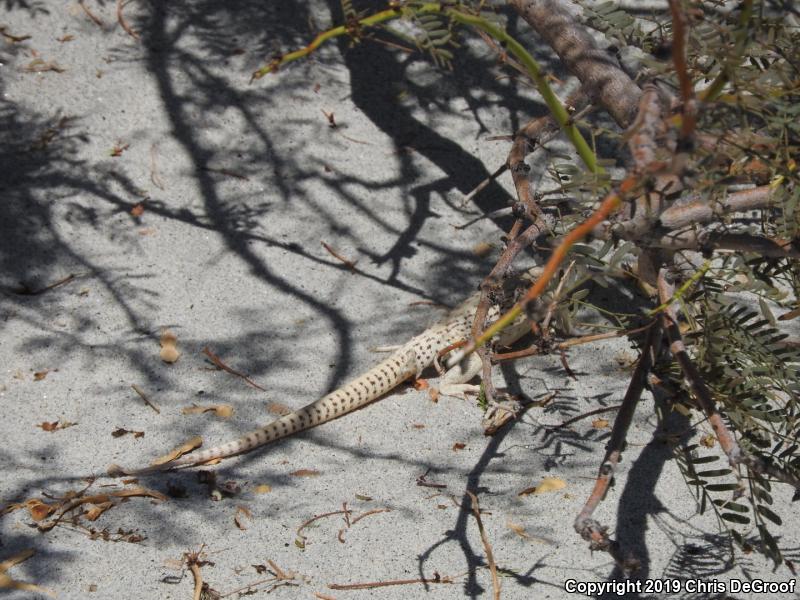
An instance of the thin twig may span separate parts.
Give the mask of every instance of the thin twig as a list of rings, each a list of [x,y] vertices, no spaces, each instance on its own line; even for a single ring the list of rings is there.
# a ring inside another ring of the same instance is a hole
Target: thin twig
[[[223,370],[242,379],[251,386],[262,391],[268,391],[250,379],[249,377],[242,373],[233,369],[222,362],[220,358],[211,351],[207,345],[202,351],[211,361],[214,365]]]
[[[481,213],[474,218],[454,226],[455,230],[462,230],[467,228],[482,220],[491,219],[495,219],[502,216],[513,214],[513,207],[506,207],[493,211]]]
[[[0,26],[0,33],[4,38],[13,43],[19,43],[29,39],[33,36],[29,35],[18,36],[14,35],[7,32],[5,26]]]
[[[194,580],[194,587],[193,600],[201,600],[203,589],[203,581],[200,566],[205,563],[202,558],[205,545],[204,543],[197,552],[186,552],[183,557],[193,576]]]
[[[490,543],[481,519],[479,503],[475,494],[467,489],[466,494],[470,497],[472,512],[475,517],[486,555],[491,575],[493,588],[493,596],[494,600],[500,600],[500,584],[497,572],[497,568]]]
[[[588,417],[607,412],[615,411],[619,409],[624,405],[618,404],[607,407],[601,407],[581,414],[566,420],[559,424],[554,426],[546,426],[548,433],[559,430],[572,424],[573,423]]]
[[[190,562],[189,567],[194,579],[194,585],[193,600],[200,600],[202,592],[203,586],[203,581],[201,572],[199,566],[196,562]]]
[[[130,2],[130,0],[117,0],[117,4],[116,13],[118,22],[125,32],[129,34],[133,38],[138,41],[140,40],[139,34],[133,30],[125,20],[123,16],[123,10],[124,6]]]
[[[498,178],[508,168],[508,164],[504,163],[480,183],[463,198],[461,206],[463,207],[482,191]],[[458,228],[464,228],[462,226]]]
[[[426,478],[431,469],[429,468],[426,472],[418,477],[416,481],[416,485],[422,487],[427,487],[437,489],[444,489],[448,488],[446,484],[440,484],[432,483],[428,482]]]
[[[599,334],[592,334],[575,338],[558,343],[555,347],[558,349],[566,349],[573,346],[589,343],[596,341],[615,338],[616,337],[628,336],[645,331],[651,327],[652,323],[647,323],[649,324],[636,328],[627,330],[610,332]]]
[[[670,351],[681,369],[688,385],[693,394],[698,401],[716,435],[722,449],[728,458],[730,465],[735,468],[739,463],[742,452],[738,444],[723,420],[717,409],[710,392],[689,356],[686,350],[677,322],[677,318],[674,307],[669,301],[674,296],[674,286],[666,281],[666,269],[661,268],[658,275],[658,285],[659,299],[667,308],[661,312],[662,322],[670,340]]]
[[[23,284],[23,287],[15,289],[14,293],[18,295],[33,296],[39,295],[63,285],[67,284],[75,279],[76,275],[71,274],[66,277],[44,287],[36,290],[32,290]]]
[[[356,523],[360,520],[368,516],[385,512],[391,512],[392,509],[388,508],[381,508],[379,509],[373,509],[366,512],[352,519],[350,525],[354,525]]]
[[[486,45],[496,53],[501,64],[507,64],[523,76],[527,75],[524,67],[520,63],[509,56],[506,50],[502,47],[486,33],[478,29],[478,33]]]
[[[230,591],[220,595],[219,598],[225,598],[229,596],[243,592],[247,592],[254,593],[254,587],[263,583],[273,583],[279,580],[275,577],[269,577],[248,584],[239,588]]]
[[[326,518],[330,516],[345,514],[352,511],[346,510],[342,511],[334,511],[315,516],[309,519],[299,526],[296,533],[299,538],[305,539],[305,536],[301,532],[308,526],[314,522],[320,519]]]
[[[488,314],[490,292],[496,288],[496,282],[501,280],[511,269],[511,265],[515,257],[532,243],[542,233],[546,230],[547,226],[543,219],[537,217],[535,222],[524,231],[519,233],[522,226],[522,219],[516,220],[509,234],[511,240],[494,267],[481,284],[481,296],[476,310],[471,332],[472,338],[477,338],[483,330]],[[492,381],[491,363],[489,354],[483,352],[479,353],[482,363],[482,375],[486,399],[489,404],[494,403],[494,387]],[[456,353],[461,357],[452,361],[449,365],[457,364],[467,355],[463,350]]]
[[[683,118],[681,126],[681,136],[684,140],[688,140],[694,132],[695,120],[693,106],[694,91],[691,79],[688,73],[686,58],[686,41],[687,35],[686,30],[687,24],[685,15],[680,4],[679,0],[668,0],[672,21],[673,36],[672,43],[672,57],[679,83],[683,105]]]
[[[347,259],[334,250],[332,247],[325,242],[321,240],[321,245],[334,257],[340,261],[354,274],[357,270],[355,265],[359,261],[352,261]]]
[[[449,577],[443,577],[435,574],[433,578],[423,578],[394,580],[348,584],[328,584],[328,588],[335,590],[350,590],[369,589],[401,585],[420,584],[428,585],[429,584],[450,584],[454,583],[454,579]]]
[[[85,4],[83,0],[78,0],[78,4],[84,11],[89,18],[98,26],[104,29],[105,25],[104,22],[98,17],[91,12]]]
[[[150,407],[158,414],[160,414],[160,410],[157,406],[152,403],[144,392],[139,386],[135,384],[131,384],[131,388],[139,395],[146,405]]]
[[[342,505],[345,510],[345,518],[346,526],[339,531],[337,536],[338,542],[345,543],[344,534],[350,527],[363,518],[370,515],[386,512],[391,512],[391,508],[374,509],[366,512],[351,520],[350,517],[350,511],[346,507],[346,502]]]

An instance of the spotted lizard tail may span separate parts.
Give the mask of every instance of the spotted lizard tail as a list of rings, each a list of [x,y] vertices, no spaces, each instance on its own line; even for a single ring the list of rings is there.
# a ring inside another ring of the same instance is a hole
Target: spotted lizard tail
[[[181,467],[188,467],[248,452],[270,443],[329,421],[356,410],[378,398],[417,373],[418,369],[413,351],[406,345],[364,374],[324,397],[276,420],[233,441],[208,449],[184,455],[174,460],[136,470],[128,470],[113,464],[108,469],[108,474],[115,477],[153,473]]]

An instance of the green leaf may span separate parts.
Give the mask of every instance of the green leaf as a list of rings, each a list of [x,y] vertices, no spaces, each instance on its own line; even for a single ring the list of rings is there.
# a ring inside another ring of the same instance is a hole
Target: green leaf
[[[730,522],[741,524],[748,524],[750,521],[749,517],[734,513],[723,513],[719,516],[724,520]]]
[[[719,456],[708,455],[710,456],[695,457],[691,458],[691,463],[696,465],[701,464],[710,463],[719,460]]]
[[[780,517],[770,509],[763,505],[758,505],[757,508],[758,513],[778,526],[782,525],[782,521]]]
[[[758,530],[763,542],[767,547],[770,552],[770,557],[774,560],[777,558],[776,562],[778,562],[782,556],[776,541],[764,525],[758,524]]]
[[[734,502],[721,499],[716,499],[712,502],[721,508],[733,511],[739,513],[745,513],[749,512],[749,506]]]
[[[570,296],[570,299],[575,302],[585,299],[590,293],[592,291],[586,288],[577,291]]]
[[[728,483],[724,484],[711,484],[706,486],[706,490],[710,492],[721,492],[734,491],[739,489],[739,485],[735,483]]]
[[[724,469],[720,469],[703,471],[697,473],[698,477],[718,477],[730,474],[732,471],[728,467]]]
[[[735,541],[740,547],[744,547],[745,541],[743,537],[740,533],[735,530],[730,530],[731,535]]]

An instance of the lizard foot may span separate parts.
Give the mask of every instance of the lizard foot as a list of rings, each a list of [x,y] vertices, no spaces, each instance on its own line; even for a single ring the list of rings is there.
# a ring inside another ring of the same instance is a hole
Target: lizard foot
[[[440,395],[455,397],[466,401],[468,395],[477,397],[480,392],[480,386],[475,384],[442,382],[438,389]]]

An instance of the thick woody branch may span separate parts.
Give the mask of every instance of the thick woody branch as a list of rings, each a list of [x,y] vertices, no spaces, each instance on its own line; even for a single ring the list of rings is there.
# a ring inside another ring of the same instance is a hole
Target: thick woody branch
[[[514,260],[518,254],[531,245],[541,235],[550,231],[551,226],[534,197],[528,175],[529,170],[524,158],[532,151],[543,136],[558,131],[558,125],[551,114],[530,121],[515,134],[513,143],[507,159],[507,163],[517,192],[518,204],[515,208],[518,217],[509,234],[509,244],[490,273],[481,284],[481,297],[477,308],[472,331],[473,337],[478,337],[484,329],[489,307],[489,294],[510,271]],[[492,378],[490,354],[482,347],[477,350],[482,362],[482,376],[484,384],[484,392],[488,403],[494,403],[496,393]],[[520,233],[523,223],[522,216],[533,222],[524,232]],[[574,95],[567,100],[571,105],[576,99]]]
[[[558,130],[558,124],[548,115],[530,121],[514,135],[514,141],[508,155],[507,162],[517,194],[518,200],[527,218],[534,222],[538,222],[542,227],[542,232],[549,230],[544,220],[544,215],[535,200],[531,189],[530,180],[528,176],[530,169],[525,161],[525,157],[532,152],[543,135]]]
[[[649,329],[639,361],[632,377],[613,427],[606,453],[598,474],[593,491],[575,521],[573,526],[583,539],[590,542],[592,550],[601,550],[609,552],[621,568],[626,571],[634,570],[637,564],[629,558],[624,557],[618,543],[610,539],[607,533],[607,528],[591,517],[604,497],[611,483],[625,444],[627,433],[633,418],[636,406],[644,390],[648,374],[653,363],[656,344],[660,338],[661,328],[656,322]]]
[[[756,253],[766,257],[781,258],[800,258],[800,252],[790,245],[783,245],[769,238],[742,233],[732,233],[702,229],[690,229],[668,232],[662,229],[656,229],[650,234],[639,238],[641,242],[650,247],[672,250],[686,249],[707,252],[714,250],[725,250],[746,253]]]
[[[628,145],[636,168],[642,171],[657,160],[657,145],[656,141],[664,136],[666,132],[663,116],[663,108],[657,88],[653,85],[646,85],[642,92],[639,104],[639,109],[634,123],[629,127],[626,135],[628,139]]]
[[[740,212],[768,207],[773,203],[774,187],[767,185],[751,189],[735,192],[718,201],[705,201],[695,197],[688,198],[664,210],[658,217],[658,224],[668,229],[677,229],[695,223],[705,223],[731,213]]]
[[[664,170],[668,157],[659,154],[659,148],[663,147],[667,132],[664,117],[664,104],[657,88],[651,84],[643,88],[636,120],[627,130],[628,146],[634,161],[634,167],[638,172],[654,174],[648,191],[626,205],[619,214],[620,223],[605,222],[594,232],[599,237],[607,239],[612,235],[624,239],[630,239],[638,232],[645,232],[651,230],[659,215],[668,205],[666,195],[677,193],[681,188],[681,183],[677,176]]]
[[[593,230],[594,236],[600,239],[609,239],[613,236],[626,240],[658,240],[653,244],[659,247],[676,249],[685,248],[697,248],[701,243],[702,234],[686,237],[682,232],[671,234],[673,230],[710,222],[737,213],[770,207],[775,201],[775,190],[773,186],[767,185],[732,193],[722,199],[711,201],[700,199],[696,194],[680,200],[668,207],[662,197],[651,193],[646,200],[641,199],[631,206],[626,219],[617,223],[604,222]],[[784,256],[785,252],[776,250],[777,254],[771,255]],[[676,241],[684,238],[685,242]]]
[[[580,80],[584,91],[593,102],[603,107],[622,128],[628,127],[635,115],[641,91],[620,66],[616,58],[609,52],[600,48],[577,17],[565,9],[564,2],[557,0],[512,0],[511,4],[526,21],[558,55],[568,70]]]
[[[484,330],[489,308],[489,301],[490,293],[498,287],[511,270],[513,261],[517,255],[532,244],[538,236],[547,231],[547,227],[543,220],[539,219],[518,235],[523,220],[518,219],[514,225],[510,234],[511,240],[495,266],[480,285],[481,295],[473,323],[472,332],[473,339],[480,337]],[[492,381],[490,355],[482,348],[479,355],[482,361],[482,374],[487,402],[491,403],[495,402],[495,389]]]

